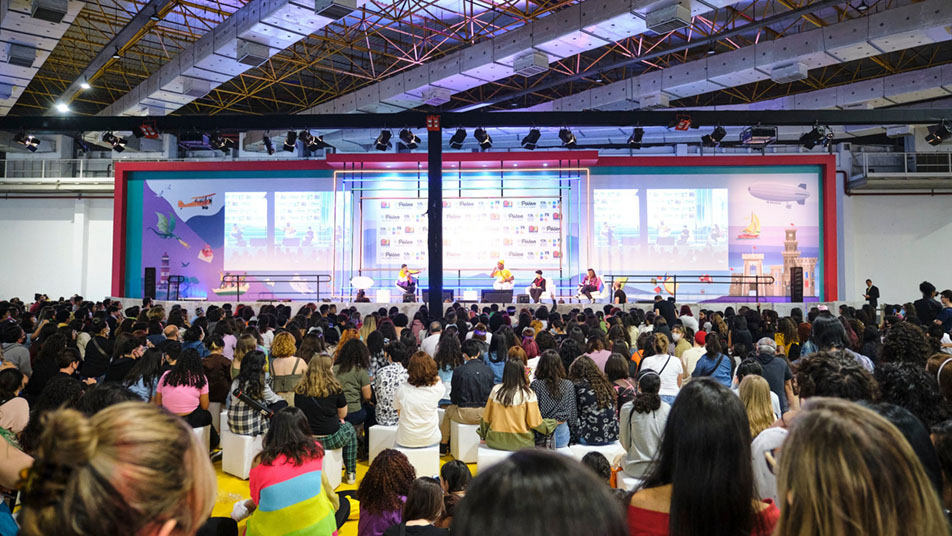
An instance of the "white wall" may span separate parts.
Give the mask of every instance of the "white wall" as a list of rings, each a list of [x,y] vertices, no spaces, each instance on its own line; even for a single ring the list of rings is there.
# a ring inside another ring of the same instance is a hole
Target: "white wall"
[[[79,294],[92,299],[101,299],[109,294],[111,289],[113,200],[107,199],[0,199],[0,247],[3,269],[0,278],[0,298],[18,296],[25,301],[30,301],[36,292],[46,293],[54,298]]]
[[[952,287],[952,196],[891,196],[848,196],[843,199],[845,281],[842,282],[843,292],[840,298],[848,301],[861,300],[866,279],[871,278],[881,292],[881,303],[898,303],[919,299],[918,284],[927,279],[940,290]]]

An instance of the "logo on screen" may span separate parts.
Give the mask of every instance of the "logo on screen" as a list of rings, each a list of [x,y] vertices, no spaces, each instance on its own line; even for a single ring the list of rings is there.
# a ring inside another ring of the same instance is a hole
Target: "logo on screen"
[[[509,238],[505,238],[504,240],[503,238],[503,245],[512,245],[513,241]]]
[[[381,239],[380,241],[380,245],[386,247],[388,247],[390,244],[390,240],[388,239]]]
[[[447,208],[451,206],[451,203],[448,201],[443,201],[442,206],[445,208]]]
[[[561,256],[561,255],[560,251],[554,251],[552,252],[553,258],[560,258]]]
[[[491,251],[489,256],[493,258],[498,258],[500,255],[501,254],[497,251]]]
[[[552,219],[555,220],[560,220],[561,218],[561,214],[557,212],[552,214]]]
[[[380,204],[380,207],[383,208],[389,208],[390,204],[386,201],[382,201]]]
[[[499,214],[497,213],[490,213],[490,220],[494,220],[493,221],[499,220]]]
[[[528,227],[528,232],[531,233],[535,233],[539,232],[539,227],[537,226],[532,225]]]
[[[507,200],[503,201],[503,207],[512,207],[512,202]]]
[[[404,232],[408,234],[413,233],[415,228],[407,226],[409,227],[405,227]]]

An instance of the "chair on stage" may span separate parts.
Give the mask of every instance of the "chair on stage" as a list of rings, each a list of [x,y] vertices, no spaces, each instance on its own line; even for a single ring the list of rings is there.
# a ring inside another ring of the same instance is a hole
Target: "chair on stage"
[[[375,282],[372,278],[365,276],[354,276],[350,281],[351,287],[359,291],[364,291],[366,296],[368,290],[373,286]]]
[[[545,289],[544,293],[540,297],[540,302],[545,299],[550,299],[556,302],[558,293],[558,289],[551,278],[545,277]],[[530,286],[525,287],[525,294],[529,294],[531,297],[531,283]]]

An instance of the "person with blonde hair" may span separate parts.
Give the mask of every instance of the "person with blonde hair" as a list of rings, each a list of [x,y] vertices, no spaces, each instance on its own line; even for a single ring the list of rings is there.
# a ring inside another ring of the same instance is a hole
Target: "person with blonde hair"
[[[295,388],[294,405],[304,412],[312,432],[322,444],[325,450],[343,449],[344,466],[346,470],[348,484],[356,483],[357,445],[357,435],[353,426],[345,420],[348,412],[347,401],[342,385],[336,378],[332,370],[333,362],[329,356],[315,356],[310,362],[305,373]]]
[[[366,344],[368,340],[370,334],[377,330],[377,323],[375,317],[372,315],[366,315],[363,319],[360,329],[358,331],[358,335],[361,340]]]
[[[295,337],[289,332],[280,332],[274,336],[270,350],[270,369],[272,380],[272,390],[279,396],[293,406],[294,396],[294,389],[301,379],[308,364],[302,358],[295,356],[297,349]]]
[[[762,431],[770,427],[776,419],[773,412],[770,396],[770,388],[767,380],[758,375],[746,375],[741,382],[738,394],[746,409],[748,417],[751,436],[752,439],[756,438]]]
[[[238,375],[240,371],[241,359],[248,353],[258,349],[258,341],[254,336],[248,333],[245,333],[240,336],[237,341],[230,371],[231,379],[234,380]]]
[[[656,332],[650,335],[656,344],[657,352],[652,355],[642,358],[639,370],[652,370],[657,372],[661,379],[659,394],[662,400],[672,406],[682,386],[684,371],[682,361],[669,353],[670,342],[667,336]]]
[[[949,528],[939,498],[924,469],[909,443],[894,425],[873,411],[846,400],[819,397],[808,400],[791,425],[791,431],[784,444],[777,471],[778,493],[782,503],[781,514],[774,536],[856,536],[875,534],[884,536],[948,534]]]
[[[57,410],[47,415],[45,428],[37,446],[35,463],[26,473],[22,487],[21,536],[55,535],[64,536],[102,534],[194,535],[211,514],[216,495],[216,477],[208,456],[192,431],[183,420],[155,406],[142,402],[125,402],[106,408],[89,418],[72,409]]]

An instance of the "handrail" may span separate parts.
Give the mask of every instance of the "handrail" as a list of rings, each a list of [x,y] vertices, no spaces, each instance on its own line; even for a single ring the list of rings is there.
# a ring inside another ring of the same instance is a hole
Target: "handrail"
[[[217,290],[230,292],[232,288],[236,297],[236,302],[240,303],[242,292],[242,283],[246,284],[250,281],[269,283],[314,283],[317,303],[321,301],[321,292],[320,287],[321,283],[329,283],[333,281],[333,277],[329,274],[322,273],[296,274],[281,273],[277,274],[256,273],[252,274],[242,273],[226,273],[222,274],[220,289],[212,289],[213,293]],[[300,292],[271,292],[271,294],[304,294]]]
[[[180,285],[186,281],[186,277],[181,275],[169,275],[167,279],[166,288],[166,300],[169,301],[171,300],[171,295],[173,284],[175,288],[174,291],[174,300],[179,301]]]
[[[760,289],[762,285],[772,285],[775,281],[774,276],[755,275],[751,276],[738,274],[734,275],[708,275],[668,274],[667,276],[670,280],[663,280],[655,275],[633,274],[604,274],[603,279],[608,278],[612,287],[616,279],[626,279],[625,284],[644,284],[663,285],[670,282],[673,287],[672,297],[677,301],[678,286],[682,284],[704,285],[723,284],[732,284],[736,283],[745,284],[753,283],[755,292],[755,303],[759,303],[761,294]]]

